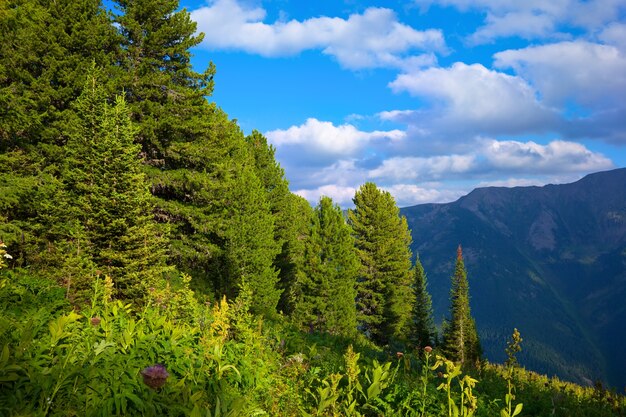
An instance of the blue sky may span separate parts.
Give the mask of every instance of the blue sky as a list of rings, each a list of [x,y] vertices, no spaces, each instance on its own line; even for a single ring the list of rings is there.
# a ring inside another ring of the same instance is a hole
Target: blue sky
[[[393,1],[183,0],[180,5],[190,11],[205,39],[194,51],[193,66],[200,72],[213,60],[217,68],[215,92],[212,99],[239,123],[246,134],[255,129],[265,134],[273,145],[293,191],[315,204],[321,195],[328,195],[344,207],[350,207],[355,190],[368,180],[391,192],[400,206],[452,201],[479,186],[501,185],[508,186],[571,182],[591,172],[626,166],[626,0],[433,0]]]

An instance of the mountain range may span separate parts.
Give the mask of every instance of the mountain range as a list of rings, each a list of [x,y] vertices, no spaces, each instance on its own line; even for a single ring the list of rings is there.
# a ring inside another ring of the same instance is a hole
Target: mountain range
[[[418,253],[427,274],[436,321],[441,323],[448,313],[450,282],[458,245],[462,245],[470,286],[471,306],[486,358],[495,362],[504,362],[506,341],[516,327],[524,338],[519,361],[528,369],[586,384],[598,381],[621,389],[626,383],[626,168],[587,175],[575,183],[537,187],[495,187],[479,188],[452,203],[419,205],[401,209],[412,231],[414,253]]]

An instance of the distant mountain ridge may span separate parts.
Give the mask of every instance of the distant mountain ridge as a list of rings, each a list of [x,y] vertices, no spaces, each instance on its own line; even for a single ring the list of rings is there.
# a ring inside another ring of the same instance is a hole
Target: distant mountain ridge
[[[447,314],[450,281],[457,244],[462,244],[470,283],[471,305],[487,358],[494,361],[503,361],[506,340],[516,326],[524,339],[520,362],[530,369],[557,375],[577,382],[590,383],[599,379],[619,388],[626,385],[626,250],[626,168],[589,175],[571,184],[508,188],[500,187],[478,188],[455,202],[444,204],[425,204],[402,209],[401,213],[406,216],[413,235],[413,251],[418,253],[427,273],[437,322]]]

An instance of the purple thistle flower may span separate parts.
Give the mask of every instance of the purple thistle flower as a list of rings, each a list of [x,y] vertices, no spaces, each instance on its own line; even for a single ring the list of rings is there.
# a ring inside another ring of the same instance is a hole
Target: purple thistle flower
[[[156,389],[160,388],[164,386],[169,375],[164,365],[160,364],[157,364],[146,368],[141,371],[141,374],[143,378],[143,382],[151,388]]]

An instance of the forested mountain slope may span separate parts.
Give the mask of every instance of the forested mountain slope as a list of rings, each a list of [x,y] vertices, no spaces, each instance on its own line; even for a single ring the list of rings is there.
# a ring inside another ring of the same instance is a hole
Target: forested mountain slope
[[[477,189],[457,201],[447,204],[426,204],[402,209],[413,232],[413,251],[419,253],[429,279],[437,321],[446,313],[450,280],[453,268],[451,255],[459,243],[463,246],[472,295],[471,305],[486,356],[495,362],[504,359],[500,347],[514,326],[525,335],[525,348],[520,361],[530,368],[582,382],[601,378],[616,386],[623,386],[626,382],[626,360],[623,355],[623,347],[626,342],[626,185],[626,168],[592,174],[572,184],[509,188],[495,187]]]

